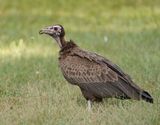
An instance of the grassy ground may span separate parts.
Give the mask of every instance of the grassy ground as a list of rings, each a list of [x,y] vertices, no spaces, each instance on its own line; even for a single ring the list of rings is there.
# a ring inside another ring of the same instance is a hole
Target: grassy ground
[[[160,125],[160,102],[159,98],[160,94],[160,12],[160,4],[159,0],[152,1],[148,0],[120,0],[116,2],[108,0],[94,0],[90,1],[82,0],[78,1],[68,0],[69,1],[61,0],[57,1],[49,0],[0,0],[0,125],[107,125]],[[67,39],[71,38],[81,47],[101,54],[118,64],[122,69],[132,76],[133,80],[140,86],[150,92],[154,98],[154,104],[152,105],[142,101],[123,101],[115,99],[111,99],[105,100],[103,104],[94,104],[92,114],[86,110],[86,101],[82,96],[78,87],[68,84],[63,77],[58,67],[58,47],[52,39],[44,36],[39,36],[38,32],[42,27],[58,23],[64,25],[67,33]]]

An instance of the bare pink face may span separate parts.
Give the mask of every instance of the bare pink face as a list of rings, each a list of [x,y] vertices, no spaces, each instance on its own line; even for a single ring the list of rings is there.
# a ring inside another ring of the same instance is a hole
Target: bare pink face
[[[55,39],[59,46],[62,47],[62,45],[61,41],[64,37],[65,33],[64,28],[60,25],[52,25],[54,26],[49,26],[40,30],[39,33],[40,34],[46,34],[50,36]]]

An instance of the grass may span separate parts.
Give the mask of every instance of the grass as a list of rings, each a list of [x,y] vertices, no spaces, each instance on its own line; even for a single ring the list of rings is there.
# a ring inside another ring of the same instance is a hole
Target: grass
[[[0,0],[0,56],[0,125],[7,125],[74,125],[130,125],[160,125],[160,102],[159,98],[160,92],[160,40],[160,4],[159,0],[152,1],[146,0],[124,0],[114,1],[104,0],[100,1],[96,0],[88,1],[83,0],[77,1],[67,0],[69,1],[61,0],[57,1],[49,0],[44,1],[36,0],[24,0],[18,1]],[[108,58],[117,64],[126,72],[131,75],[134,81],[140,86],[151,93],[154,98],[154,104],[152,105],[142,101],[135,101],[131,100],[123,101],[115,99],[106,99],[103,104],[94,104],[92,114],[86,110],[86,101],[82,96],[78,87],[68,84],[62,75],[58,67],[58,60],[57,62],[59,48],[52,39],[44,36],[39,36],[38,31],[45,26],[58,23],[64,25],[68,39],[71,38],[81,47],[98,53]]]

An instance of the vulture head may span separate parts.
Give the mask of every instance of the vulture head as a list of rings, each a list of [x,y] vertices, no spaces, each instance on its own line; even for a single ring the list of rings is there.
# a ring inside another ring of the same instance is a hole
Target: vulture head
[[[52,25],[54,26],[49,26],[44,28],[39,31],[39,34],[46,34],[50,36],[56,40],[60,47],[61,49],[62,47],[65,43],[65,38],[64,40],[65,33],[64,29],[62,25]]]

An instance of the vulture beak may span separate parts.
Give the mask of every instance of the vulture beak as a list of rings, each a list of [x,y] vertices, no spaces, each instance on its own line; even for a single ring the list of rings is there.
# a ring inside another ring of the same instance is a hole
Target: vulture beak
[[[39,32],[39,34],[46,34],[51,35],[52,33],[50,29],[48,28],[43,28],[45,29],[41,29]]]

